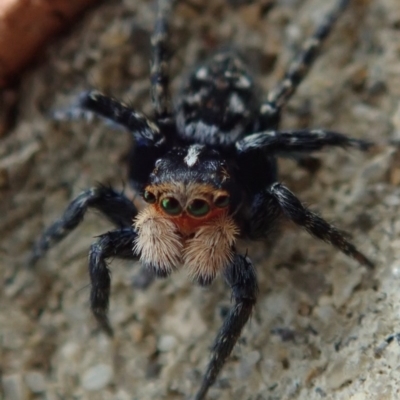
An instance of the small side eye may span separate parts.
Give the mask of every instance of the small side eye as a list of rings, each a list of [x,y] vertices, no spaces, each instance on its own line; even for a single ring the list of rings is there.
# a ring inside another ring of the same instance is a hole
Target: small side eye
[[[150,204],[154,204],[156,201],[156,196],[152,193],[146,190],[145,190],[143,194],[143,197],[146,202]]]
[[[230,200],[229,196],[225,195],[220,195],[222,196],[218,196],[214,201],[215,206],[219,208],[223,208],[228,206],[230,201]]]
[[[182,208],[179,202],[175,198],[171,197],[166,197],[168,198],[164,198],[161,202],[161,206],[167,214],[174,215],[178,215],[182,212]]]
[[[196,217],[200,217],[204,216],[209,213],[210,209],[210,207],[208,203],[204,200],[200,199],[196,199],[191,202],[187,208],[188,213]]]

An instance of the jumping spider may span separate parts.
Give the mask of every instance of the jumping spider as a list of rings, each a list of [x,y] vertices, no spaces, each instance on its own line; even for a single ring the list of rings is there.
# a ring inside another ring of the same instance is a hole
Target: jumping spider
[[[306,75],[336,20],[346,7],[348,0],[339,0],[305,44],[300,53],[289,66],[281,83],[261,101],[257,97],[255,83],[242,60],[230,51],[219,52],[191,74],[173,109],[169,91],[168,58],[168,20],[173,0],[159,0],[155,28],[152,38],[151,93],[154,115],[152,119],[133,109],[96,91],[85,92],[78,100],[79,109],[93,112],[122,126],[132,133],[134,142],[129,159],[129,181],[148,205],[139,212],[130,199],[110,187],[98,186],[85,191],[72,201],[61,218],[48,228],[35,245],[30,261],[33,265],[48,249],[68,235],[83,219],[88,208],[97,209],[115,225],[116,229],[101,235],[91,246],[89,254],[89,269],[91,284],[91,309],[99,324],[109,334],[113,333],[107,317],[110,291],[110,271],[106,261],[110,258],[139,259],[146,270],[156,277],[167,277],[177,268],[186,268],[192,280],[201,285],[210,285],[217,275],[222,275],[231,289],[234,304],[216,338],[208,367],[195,399],[201,400],[215,381],[239,337],[255,305],[258,291],[256,274],[250,258],[236,252],[236,242],[242,239],[263,240],[283,216],[367,267],[373,264],[333,226],[306,208],[292,192],[278,181],[276,157],[302,157],[327,146],[346,147],[367,150],[371,144],[333,131],[308,129],[287,131],[277,130],[282,109]]]

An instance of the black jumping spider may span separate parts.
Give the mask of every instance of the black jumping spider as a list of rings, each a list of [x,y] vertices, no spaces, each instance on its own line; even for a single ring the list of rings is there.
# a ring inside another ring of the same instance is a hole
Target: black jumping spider
[[[302,157],[327,146],[348,147],[364,150],[370,148],[370,143],[327,130],[310,130],[278,131],[277,127],[282,109],[308,71],[336,20],[346,7],[348,0],[338,0],[334,8],[305,43],[301,52],[290,65],[281,83],[261,101],[257,97],[254,82],[242,61],[231,52],[218,53],[192,73],[173,109],[169,91],[167,32],[172,0],[159,0],[155,29],[152,37],[151,92],[154,114],[151,120],[139,112],[95,91],[84,93],[79,100],[79,108],[93,112],[127,128],[132,133],[135,140],[129,159],[130,183],[149,205],[139,212],[129,198],[109,187],[99,186],[85,191],[72,201],[61,218],[48,228],[34,247],[31,259],[32,265],[51,247],[72,231],[81,222],[88,208],[97,209],[118,228],[98,237],[89,252],[89,270],[91,282],[91,309],[102,328],[111,335],[112,330],[107,317],[110,291],[110,271],[106,260],[115,257],[141,261],[146,270],[158,277],[167,277],[177,268],[186,268],[193,281],[201,285],[209,285],[218,274],[222,275],[232,290],[233,306],[216,338],[209,364],[196,399],[204,399],[209,388],[215,381],[249,318],[257,299],[257,278],[249,257],[236,253],[236,242],[241,239],[257,240],[264,239],[281,217],[288,219],[367,267],[372,267],[372,263],[334,227],[302,205],[299,199],[282,184],[278,182],[276,157]]]

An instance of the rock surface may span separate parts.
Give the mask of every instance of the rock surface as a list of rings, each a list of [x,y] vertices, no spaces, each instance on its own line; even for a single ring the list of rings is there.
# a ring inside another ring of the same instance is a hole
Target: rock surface
[[[230,300],[230,294],[220,281],[207,290],[192,286],[183,271],[142,291],[132,288],[132,280],[139,266],[116,260],[112,262],[112,288],[110,319],[116,333],[112,341],[97,329],[88,307],[89,285],[86,264],[87,251],[95,236],[110,229],[109,224],[91,212],[79,228],[30,270],[23,266],[30,247],[45,226],[55,219],[80,191],[101,181],[122,189],[126,181],[125,160],[130,142],[130,135],[100,121],[54,121],[51,114],[72,104],[81,91],[94,87],[119,98],[150,114],[148,67],[150,34],[154,16],[154,3],[142,0],[111,1],[91,12],[75,31],[48,50],[49,62],[24,76],[18,96],[19,105],[16,128],[0,142],[0,273],[3,289],[0,293],[0,363],[2,394],[4,400],[25,399],[187,399],[198,387],[209,356],[209,350]],[[400,151],[385,146],[386,141],[400,139],[400,17],[398,0],[354,0],[336,27],[316,65],[285,110],[282,127],[291,128],[308,126],[329,128],[383,144],[381,150],[368,154],[331,149],[319,154],[322,166],[313,174],[287,160],[281,162],[280,178],[308,205],[351,235],[352,239],[377,265],[372,274],[330,247],[288,225],[274,245],[253,244],[245,245],[257,268],[260,287],[259,301],[253,316],[218,381],[209,393],[209,399],[229,400],[318,399],[387,400],[400,398],[400,346],[397,334],[400,330]],[[266,1],[257,2],[217,0],[205,8],[200,0],[180,3],[172,19],[171,45],[174,50],[171,65],[172,87],[176,93],[187,70],[218,48],[230,44],[242,52],[259,76],[260,89],[266,90],[276,84],[294,53],[333,3],[320,0],[281,0],[268,9]],[[94,386],[91,373],[100,370],[97,379]]]

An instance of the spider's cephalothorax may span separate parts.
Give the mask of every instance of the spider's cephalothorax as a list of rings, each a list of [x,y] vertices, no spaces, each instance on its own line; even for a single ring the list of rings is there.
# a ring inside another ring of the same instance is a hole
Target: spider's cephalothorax
[[[276,157],[302,157],[327,146],[350,147],[365,150],[371,146],[368,142],[351,138],[336,132],[319,129],[284,131],[276,130],[282,109],[306,74],[334,23],[347,4],[348,0],[338,0],[335,7],[306,42],[302,50],[289,67],[282,81],[266,96],[265,101],[259,101],[254,83],[242,61],[231,52],[216,54],[192,73],[177,102],[176,112],[172,108],[168,83],[167,20],[172,0],[159,0],[155,30],[152,40],[151,92],[155,116],[150,120],[139,112],[95,91],[84,93],[79,100],[80,109],[93,112],[127,128],[133,135],[134,143],[129,160],[129,181],[147,204],[139,213],[129,198],[109,187],[99,186],[86,190],[73,200],[61,218],[48,228],[36,244],[30,260],[32,265],[54,244],[62,239],[81,222],[88,208],[97,209],[118,228],[100,236],[91,247],[89,255],[89,270],[91,282],[91,308],[101,327],[111,334],[107,313],[110,290],[110,273],[107,260],[116,257],[141,261],[147,274],[160,277],[168,276],[175,268],[185,268],[194,281],[204,285],[210,284],[218,274],[223,276],[232,291],[233,306],[216,338],[209,365],[195,399],[202,400],[217,377],[249,318],[257,298],[257,278],[250,259],[236,252],[236,242],[241,239],[265,239],[281,218],[286,218],[366,266],[372,268],[372,263],[333,226],[306,208],[293,193],[278,181]]]
[[[181,265],[188,269],[191,276],[202,284],[210,283],[219,271],[223,271],[232,261],[235,241],[239,231],[236,223],[232,216],[232,212],[238,205],[240,193],[236,188],[232,174],[218,152],[203,145],[196,144],[185,147],[176,147],[155,162],[155,167],[150,176],[148,184],[144,189],[143,198],[150,205],[139,213],[134,223],[137,233],[135,249],[143,264],[152,270],[159,276],[166,276],[175,268]]]

